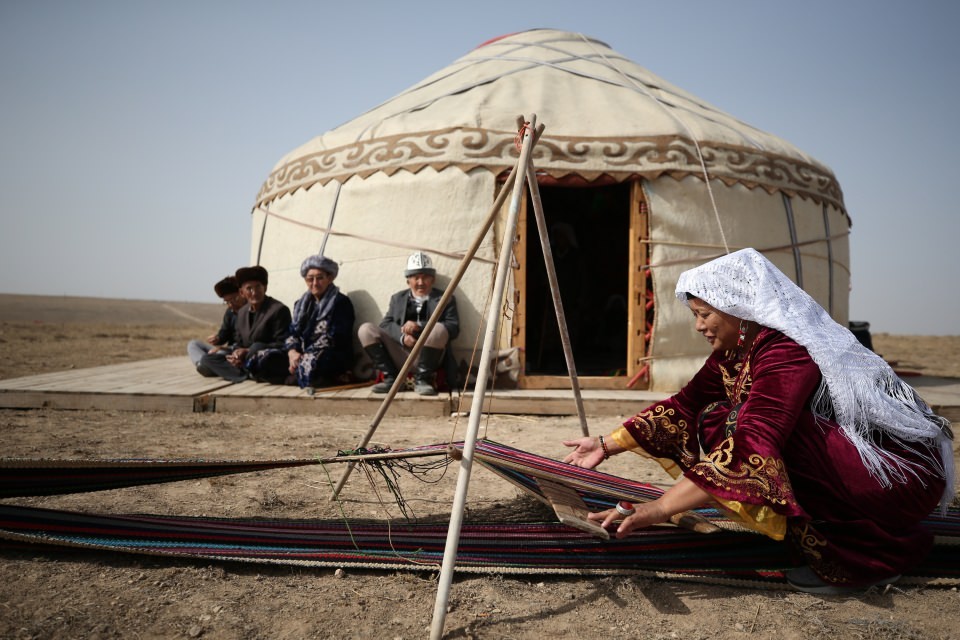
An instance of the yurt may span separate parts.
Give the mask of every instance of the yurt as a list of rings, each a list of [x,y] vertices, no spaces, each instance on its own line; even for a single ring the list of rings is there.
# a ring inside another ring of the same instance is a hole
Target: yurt
[[[738,248],[753,247],[762,252],[825,307],[840,324],[848,323],[849,222],[839,185],[830,169],[784,140],[750,126],[646,70],[602,42],[579,33],[542,29],[509,35],[486,42],[390,100],[294,149],[278,162],[258,193],[252,216],[252,262],[269,268],[271,295],[290,304],[305,290],[297,269],[305,256],[321,251],[341,265],[337,285],[352,298],[360,321],[380,321],[391,293],[405,288],[403,269],[410,253],[420,249],[433,257],[441,288],[456,271],[463,253],[474,242],[519,154],[517,116],[534,114],[545,129],[532,155],[580,384],[585,388],[677,390],[702,363],[710,348],[694,330],[689,310],[675,298],[674,287],[681,271]],[[570,388],[529,192],[520,209],[512,266],[497,349],[518,354],[517,384],[523,388]],[[480,344],[506,217],[506,206],[456,290],[462,333],[452,346],[456,360],[464,366]]]

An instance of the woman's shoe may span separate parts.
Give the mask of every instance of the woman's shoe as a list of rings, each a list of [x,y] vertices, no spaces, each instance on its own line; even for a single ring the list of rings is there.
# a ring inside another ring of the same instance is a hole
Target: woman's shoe
[[[868,585],[854,587],[833,585],[823,580],[808,566],[804,566],[786,571],[787,582],[796,590],[807,593],[823,595],[846,595],[865,591],[870,588],[892,584],[901,578],[899,574]]]

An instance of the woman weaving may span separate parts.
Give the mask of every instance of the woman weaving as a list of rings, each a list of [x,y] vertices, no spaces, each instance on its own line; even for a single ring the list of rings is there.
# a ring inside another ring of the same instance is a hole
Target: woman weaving
[[[564,461],[591,469],[612,455],[631,450],[657,459],[679,481],[654,502],[636,505],[634,514],[623,508],[589,515],[607,528],[622,518],[616,536],[666,520],[671,516],[712,502],[741,524],[778,540],[787,539],[800,553],[806,566],[787,571],[787,580],[799,590],[817,593],[840,593],[894,581],[928,552],[933,538],[918,523],[940,503],[943,508],[953,499],[953,464],[950,423],[937,415],[877,355],[861,346],[854,336],[756,250],[744,249],[682,273],[675,291],[694,313],[696,329],[710,342],[713,351],[701,369],[677,395],[646,408],[608,436],[582,438],[562,443],[575,449]]]

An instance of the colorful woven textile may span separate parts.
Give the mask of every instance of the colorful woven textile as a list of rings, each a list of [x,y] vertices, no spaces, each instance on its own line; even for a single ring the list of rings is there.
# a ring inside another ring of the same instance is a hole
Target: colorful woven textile
[[[401,569],[436,571],[442,559],[447,531],[446,524],[425,524],[343,521],[187,518],[145,515],[100,515],[0,505],[0,537],[9,548],[53,546],[212,560],[295,565]],[[605,541],[557,523],[466,524],[462,527],[456,567],[461,571],[499,573],[597,573],[642,574],[757,587],[782,587],[783,569],[791,565],[784,545],[754,534],[728,531],[705,535],[674,527],[655,527],[634,533],[626,539]],[[931,555],[903,579],[905,584],[949,585],[960,583],[960,545],[938,544]],[[954,514],[953,527],[960,523],[960,514]]]
[[[0,504],[0,544],[9,548],[64,547],[214,560],[319,566],[437,570],[442,559],[447,533],[447,524],[303,520],[225,519],[147,515],[100,515]],[[781,588],[784,584],[782,570],[791,565],[785,545],[752,533],[728,530],[706,535],[671,526],[659,526],[632,533],[627,539],[604,541],[560,523],[467,523],[462,527],[456,563],[458,571],[509,573],[638,574],[748,586]],[[104,488],[318,463],[320,459],[252,462],[223,461],[136,461],[72,462],[54,473],[56,460],[31,465],[22,460],[0,462],[4,470],[31,469],[26,475],[35,486],[22,486],[17,495],[51,494],[59,482],[69,482],[72,471],[98,469],[96,473],[82,474],[78,486]],[[474,460],[512,482],[538,494],[535,477],[547,478],[575,488],[591,508],[603,508],[620,499],[650,500],[662,492],[656,487],[572,466],[487,441],[478,442]],[[905,584],[960,585],[960,510],[953,509],[946,516],[932,515],[925,524],[936,535],[936,548],[926,560],[903,578]],[[718,522],[723,520],[717,512],[706,509],[696,512]],[[419,448],[422,452],[441,454],[446,444]],[[0,486],[9,492],[13,483],[5,481]]]
[[[0,498],[69,494],[210,477],[280,468],[318,464],[316,459],[260,461],[123,459],[115,460],[0,459]]]

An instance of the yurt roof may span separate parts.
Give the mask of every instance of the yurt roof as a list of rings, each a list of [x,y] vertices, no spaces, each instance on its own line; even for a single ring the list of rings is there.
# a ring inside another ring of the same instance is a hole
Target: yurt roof
[[[844,208],[840,187],[830,170],[788,142],[750,126],[654,74],[599,41],[577,33],[544,29],[522,32],[489,41],[396,96],[356,118],[317,137],[286,155],[274,168],[257,197],[257,206],[317,184],[367,177],[375,173],[418,172],[428,166],[439,171],[453,166],[467,172],[481,167],[499,174],[515,164],[516,116],[534,113],[546,129],[534,152],[537,170],[560,180],[572,176],[589,181],[605,176],[619,181],[636,175],[651,179],[664,175],[709,177],[726,183],[783,192]]]

